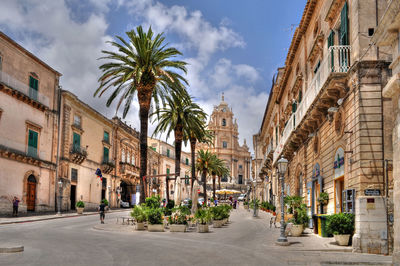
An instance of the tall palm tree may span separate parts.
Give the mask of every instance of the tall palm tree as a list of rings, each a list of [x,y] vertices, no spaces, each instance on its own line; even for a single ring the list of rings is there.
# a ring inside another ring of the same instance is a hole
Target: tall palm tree
[[[154,131],[153,135],[164,132],[166,132],[167,141],[172,131],[174,132],[175,142],[175,173],[181,174],[180,167],[182,143],[188,137],[186,137],[192,128],[200,131],[204,126],[203,122],[206,118],[206,114],[198,104],[194,103],[189,95],[184,95],[172,93],[166,98],[166,106],[152,113],[150,117],[156,117],[153,122],[157,121],[158,124]],[[168,177],[166,182],[167,190],[167,198],[169,200]]]
[[[212,169],[214,161],[214,156],[216,155],[212,154],[209,150],[203,151],[205,150],[199,150],[197,156],[196,164],[196,168],[201,174],[202,178],[201,182],[203,183],[204,201],[205,202],[207,202],[207,195],[206,188],[207,180],[207,176],[211,174]]]
[[[204,119],[204,124],[202,128],[201,129],[197,128],[192,128],[187,136],[188,139],[190,143],[191,151],[191,173],[192,177],[191,178],[192,182],[191,183],[191,191],[193,191],[193,185],[196,178],[196,154],[195,156],[196,146],[197,142],[202,143],[208,144],[209,145],[213,145],[213,140],[214,136],[212,134],[210,130],[205,129],[205,121]]]
[[[171,90],[177,93],[184,91],[182,82],[188,84],[184,77],[177,73],[176,70],[186,72],[186,62],[170,59],[183,54],[173,47],[166,48],[164,33],[154,35],[151,27],[145,33],[140,25],[134,30],[127,32],[128,41],[119,36],[116,36],[120,43],[115,41],[110,42],[118,51],[101,51],[106,55],[100,59],[110,60],[99,67],[103,73],[99,79],[100,85],[94,94],[100,97],[106,91],[111,88],[113,90],[106,103],[107,107],[111,105],[115,98],[120,97],[117,106],[117,110],[123,102],[124,104],[123,117],[125,117],[129,110],[133,99],[136,93],[138,98],[139,105],[140,129],[140,182],[141,186],[140,201],[142,204],[145,200],[145,182],[144,177],[147,171],[147,142],[149,110],[153,99],[157,108],[159,104]]]
[[[219,180],[219,189],[221,188],[220,185],[221,176],[225,175],[229,173],[229,169],[226,166],[225,161],[219,158],[215,155],[213,157],[212,169],[211,170],[212,174],[213,188],[213,196],[215,199],[216,183],[216,176],[218,176]]]

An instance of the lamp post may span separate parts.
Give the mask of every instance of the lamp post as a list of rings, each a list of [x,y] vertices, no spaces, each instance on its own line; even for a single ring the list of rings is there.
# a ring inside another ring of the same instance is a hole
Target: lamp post
[[[61,207],[62,195],[62,191],[63,183],[61,179],[59,179],[58,184],[59,191],[58,200],[57,215],[61,215]]]
[[[256,202],[256,186],[257,184],[256,179],[257,181],[256,177],[254,181],[253,179],[254,192],[253,190],[253,200],[254,204],[253,208],[254,206],[253,213],[253,217],[257,217]]]
[[[286,236],[285,235],[285,231],[284,210],[284,176],[287,170],[288,162],[289,161],[282,157],[278,160],[277,164],[277,168],[281,183],[281,202],[280,200],[281,206],[280,235],[280,236],[277,241],[278,246],[279,245],[287,245],[289,244]]]

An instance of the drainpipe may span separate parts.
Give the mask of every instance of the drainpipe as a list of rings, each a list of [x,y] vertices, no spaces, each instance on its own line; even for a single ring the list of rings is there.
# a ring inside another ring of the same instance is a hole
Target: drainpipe
[[[62,91],[61,86],[58,86],[58,90],[57,108],[57,114],[58,122],[57,120],[58,125],[57,134],[57,146],[56,165],[56,180],[62,181],[61,180],[61,178],[59,176],[59,161],[60,153],[59,155],[60,145],[60,136],[61,132],[60,128],[61,122],[61,99]],[[56,207],[59,214],[61,213],[61,204],[59,204],[58,201],[55,205],[55,209]],[[55,203],[56,203],[57,196],[58,182],[55,182]],[[60,206],[57,208],[57,205]]]

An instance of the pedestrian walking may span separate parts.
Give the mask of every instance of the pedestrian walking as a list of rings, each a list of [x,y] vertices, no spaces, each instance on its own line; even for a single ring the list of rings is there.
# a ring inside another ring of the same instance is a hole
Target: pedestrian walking
[[[216,197],[214,200],[214,206],[218,206],[218,201]]]
[[[234,199],[233,208],[236,209],[237,203],[237,199],[236,198]]]
[[[18,215],[18,208],[20,200],[15,196],[14,197],[12,202],[13,204],[13,216],[17,217]]]
[[[104,202],[102,201],[98,208],[100,213],[100,218],[101,224],[104,224],[105,214],[105,210],[106,206]]]

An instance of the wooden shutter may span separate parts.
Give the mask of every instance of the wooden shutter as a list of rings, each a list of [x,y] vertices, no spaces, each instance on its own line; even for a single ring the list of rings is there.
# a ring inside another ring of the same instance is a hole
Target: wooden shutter
[[[38,137],[38,133],[32,130],[29,130],[28,137],[28,156],[32,156],[36,157],[37,155]]]
[[[74,148],[78,148],[79,150],[80,144],[80,135],[76,133],[73,133],[73,144]]]
[[[340,45],[349,45],[349,41],[348,30],[349,27],[348,22],[348,5],[346,1],[341,12],[341,17],[340,36]]]
[[[109,149],[107,147],[103,147],[103,160],[104,162],[108,162],[109,156]]]

